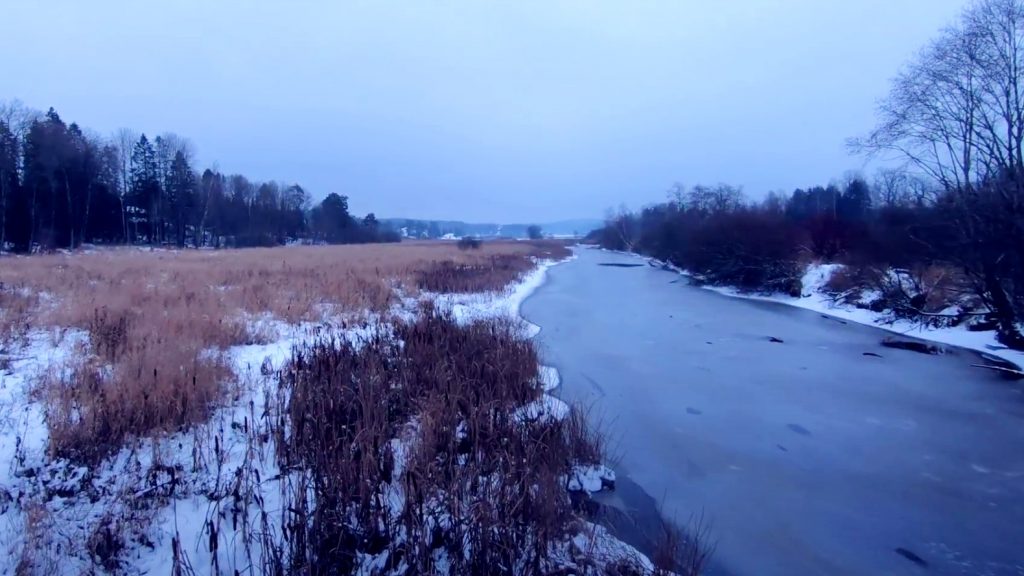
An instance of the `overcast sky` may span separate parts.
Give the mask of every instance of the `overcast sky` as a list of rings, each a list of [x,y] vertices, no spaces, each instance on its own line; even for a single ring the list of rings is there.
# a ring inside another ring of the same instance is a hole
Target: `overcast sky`
[[[64,118],[107,135],[123,125],[153,134],[170,130],[193,140],[202,167],[215,163],[224,171],[303,184],[318,200],[331,191],[349,195],[354,212],[380,215],[512,222],[600,216],[620,203],[635,207],[663,199],[671,183],[735,183],[751,196],[824,182],[864,163],[846,152],[843,141],[872,127],[874,105],[900,66],[959,13],[964,0],[680,0],[660,2],[482,2],[275,2],[191,0],[176,2],[0,0],[0,99],[18,99],[41,110],[53,105]]]

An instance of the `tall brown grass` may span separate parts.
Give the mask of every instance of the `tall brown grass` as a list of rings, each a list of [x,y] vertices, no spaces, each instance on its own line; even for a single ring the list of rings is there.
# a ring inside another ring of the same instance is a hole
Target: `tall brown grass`
[[[249,323],[252,317],[268,315],[289,323],[324,320],[325,315],[385,311],[396,302],[396,289],[414,296],[420,291],[479,291],[500,289],[532,267],[531,258],[565,255],[565,245],[549,242],[486,242],[478,250],[460,251],[453,242],[385,245],[320,246],[218,251],[143,251],[127,249],[0,259],[0,341],[8,342],[31,327],[73,327],[88,331],[93,352],[77,366],[72,377],[57,379],[38,389],[45,403],[52,455],[86,460],[95,459],[130,436],[180,428],[203,420],[225,391],[226,365],[216,351],[267,337]]]
[[[383,573],[420,574],[438,573],[441,561],[452,574],[542,574],[557,568],[550,565],[551,549],[571,532],[574,519],[564,479],[579,455],[601,457],[598,440],[578,431],[579,419],[523,421],[515,416],[515,409],[540,396],[535,348],[510,323],[494,319],[461,326],[444,313],[427,308],[414,322],[396,324],[394,333],[382,333],[361,346],[322,340],[296,352],[291,365],[282,372],[282,418],[276,441],[280,469],[296,471],[284,504],[290,538],[283,554],[273,554],[286,563],[269,572],[316,574],[356,574],[361,557],[377,554],[386,558]]]

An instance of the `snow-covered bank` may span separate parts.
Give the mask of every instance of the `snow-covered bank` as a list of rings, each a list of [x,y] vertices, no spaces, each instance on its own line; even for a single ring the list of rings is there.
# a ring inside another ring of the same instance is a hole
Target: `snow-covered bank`
[[[928,326],[921,323],[903,319],[894,319],[888,311],[878,312],[837,301],[836,297],[826,289],[831,276],[844,268],[841,264],[816,263],[808,266],[801,280],[802,288],[800,298],[784,294],[759,294],[742,291],[734,287],[703,284],[699,287],[732,297],[780,303],[813,311],[843,320],[876,327],[897,334],[976,351],[1002,359],[1024,367],[1024,352],[1013,350],[998,342],[994,331],[971,331],[964,326],[940,327]],[[615,252],[647,261],[649,264],[671,270],[689,278],[693,276],[688,272],[668,263],[631,253]]]
[[[808,267],[803,277],[802,295],[798,298],[782,294],[758,295],[743,293],[734,288],[708,286],[704,287],[729,296],[776,302],[814,311],[844,320],[877,327],[897,334],[968,349],[991,355],[1024,367],[1024,352],[1013,350],[998,342],[994,331],[970,331],[964,325],[949,327],[933,327],[902,319],[893,319],[885,312],[875,312],[871,310],[837,302],[834,296],[828,293],[825,287],[832,274],[843,268],[840,264],[816,264]]]
[[[523,324],[526,337],[532,337],[539,333],[540,328],[524,320],[519,312],[523,302],[544,283],[548,269],[558,264],[571,261],[575,256],[560,261],[550,260],[538,261],[535,269],[528,273],[518,282],[508,287],[500,293],[458,294],[428,294],[427,297],[431,299],[438,305],[449,308],[457,319],[462,322],[485,318],[503,317],[515,319]]]

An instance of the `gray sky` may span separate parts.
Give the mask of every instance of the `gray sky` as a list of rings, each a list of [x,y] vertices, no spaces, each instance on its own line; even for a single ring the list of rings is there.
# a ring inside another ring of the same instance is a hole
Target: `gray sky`
[[[200,163],[255,178],[300,182],[318,199],[332,191],[349,195],[354,212],[382,215],[510,222],[598,216],[623,202],[632,208],[663,199],[671,183],[738,183],[750,196],[824,182],[864,163],[844,150],[844,139],[871,129],[874,105],[899,67],[958,13],[964,0],[678,0],[670,2],[489,2],[286,2],[179,0],[175,2],[0,0],[0,52],[6,55],[0,75],[0,99],[17,98],[38,109],[54,106],[64,118],[107,135],[123,125],[154,133],[173,131],[194,141]]]

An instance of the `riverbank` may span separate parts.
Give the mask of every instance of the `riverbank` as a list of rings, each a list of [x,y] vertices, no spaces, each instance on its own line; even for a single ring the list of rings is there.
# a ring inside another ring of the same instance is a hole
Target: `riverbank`
[[[694,282],[695,286],[735,298],[779,303],[824,314],[842,320],[875,327],[894,334],[972,350],[1007,361],[1021,369],[1024,365],[1024,352],[1013,350],[998,342],[994,331],[973,331],[964,326],[935,327],[904,319],[894,319],[891,310],[874,311],[866,307],[860,307],[839,301],[827,288],[830,277],[843,269],[844,265],[815,263],[807,266],[801,280],[801,295],[797,297],[782,293],[768,294],[758,294],[728,286],[719,286]],[[634,257],[651,265],[670,270],[688,279],[694,278],[689,272],[667,263],[639,254],[589,247],[592,249]]]

